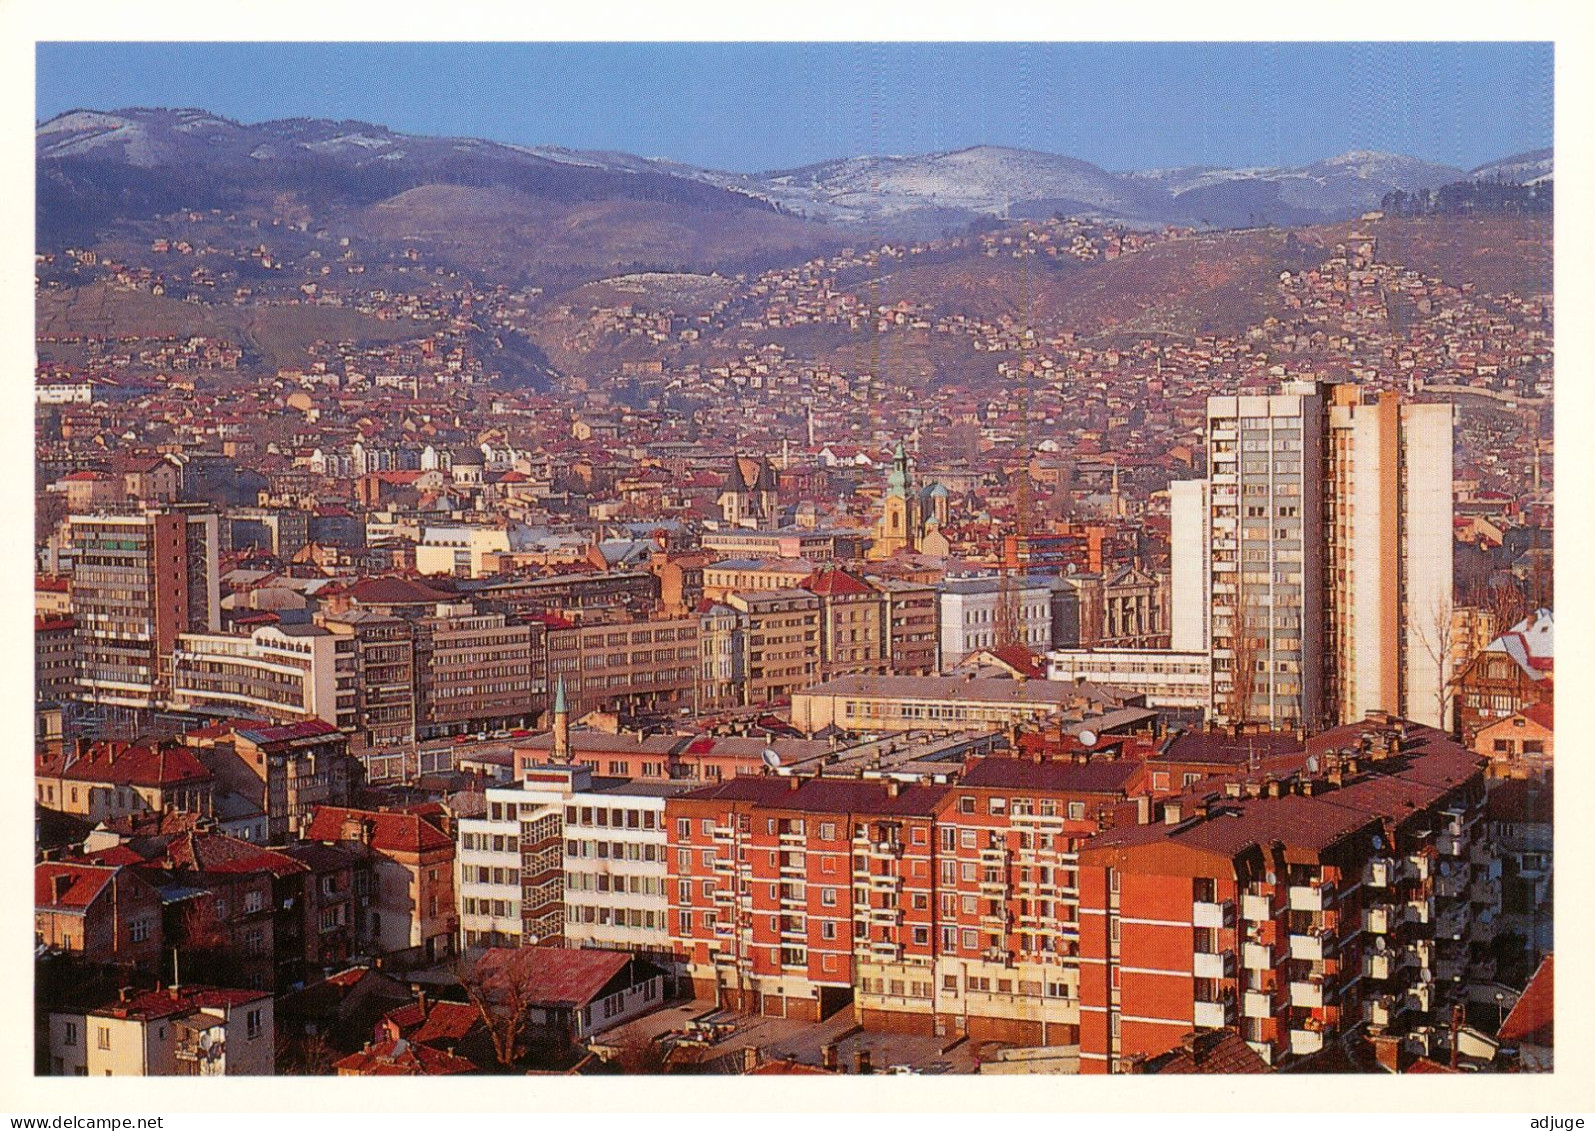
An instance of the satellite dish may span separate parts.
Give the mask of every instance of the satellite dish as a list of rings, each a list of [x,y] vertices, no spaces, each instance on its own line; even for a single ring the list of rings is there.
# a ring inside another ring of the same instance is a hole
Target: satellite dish
[[[1098,739],[1096,732],[1090,729],[1082,729],[1077,736],[1081,745],[1088,748],[1093,747],[1097,743]]]
[[[1277,882],[1277,876],[1275,872],[1270,871],[1266,873],[1265,880],[1268,885],[1275,885]]]
[[[1319,767],[1318,758],[1314,755],[1310,755],[1306,758],[1305,767],[1309,774],[1317,774]]]
[[[208,1030],[201,1032],[199,1039],[199,1045],[202,1050],[208,1051],[211,1047],[213,1039],[211,1034]]]
[[[1373,846],[1376,851],[1384,849],[1384,842],[1381,836],[1375,835],[1373,838]]]
[[[761,754],[761,758],[765,766],[772,770],[780,767],[782,763],[779,754],[772,748],[766,748]]]

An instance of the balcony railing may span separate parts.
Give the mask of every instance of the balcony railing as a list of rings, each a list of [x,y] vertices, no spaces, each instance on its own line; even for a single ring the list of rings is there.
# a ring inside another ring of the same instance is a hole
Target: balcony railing
[[[1258,894],[1245,894],[1242,898],[1242,918],[1249,922],[1260,922],[1272,918],[1272,911],[1270,897]]]
[[[1243,945],[1242,952],[1242,958],[1243,966],[1249,970],[1270,970],[1274,965],[1272,949],[1265,945],[1253,942],[1248,942]]]
[[[1312,1054],[1321,1050],[1324,1044],[1324,1040],[1322,1031],[1302,1029],[1290,1029],[1291,1053],[1299,1056]]]
[[[1225,1027],[1231,1023],[1231,1007],[1229,1003],[1219,1002],[1197,1001],[1194,1005],[1193,1024],[1198,1028],[1216,1029]]]
[[[1289,908],[1294,911],[1318,912],[1323,910],[1325,905],[1324,889],[1316,885],[1291,885],[1288,892]]]
[[[1300,934],[1294,933],[1289,936],[1290,956],[1295,959],[1322,961],[1331,943],[1326,932],[1319,931]]]
[[[1193,956],[1193,975],[1198,978],[1213,979],[1225,979],[1233,976],[1233,955],[1227,954],[1196,952]]]
[[[1258,1019],[1271,1017],[1274,1011],[1272,995],[1261,991],[1249,990],[1244,993],[1242,998],[1243,1016]]]
[[[1229,901],[1219,902],[1209,902],[1199,901],[1193,904],[1193,923],[1195,927],[1219,929],[1233,925],[1233,903]]]
[[[1323,986],[1321,982],[1308,981],[1291,981],[1290,986],[1290,999],[1292,1007],[1311,1008],[1321,1008],[1324,1003]]]

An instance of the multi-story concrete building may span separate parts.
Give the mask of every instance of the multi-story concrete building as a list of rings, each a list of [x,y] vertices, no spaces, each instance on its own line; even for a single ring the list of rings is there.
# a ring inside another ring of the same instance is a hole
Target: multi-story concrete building
[[[586,611],[578,622],[546,623],[546,669],[549,679],[563,679],[572,710],[577,715],[598,709],[634,711],[691,709],[699,680],[699,617],[643,617],[618,609]]]
[[[1087,1073],[1121,1072],[1175,1047],[1190,1031],[1234,1027],[1263,1059],[1275,1065],[1310,1056],[1359,1025],[1426,1055],[1439,1045],[1452,1002],[1484,956],[1495,929],[1493,863],[1479,832],[1484,796],[1481,761],[1438,732],[1381,717],[1327,732],[1307,742],[1307,769],[1292,782],[1256,775],[1231,780],[1220,795],[1189,794],[1164,801],[1162,822],[1150,805],[1139,806],[1139,821],[1105,831],[1079,850],[1081,1067]]]
[[[351,748],[367,764],[369,777],[374,781],[403,775],[413,763],[412,751],[416,736],[414,634],[411,625],[402,618],[362,609],[327,615],[319,621],[333,635],[353,639],[355,711]]]
[[[891,781],[747,775],[669,799],[666,808],[672,938],[684,959],[697,997],[714,997],[722,1006],[818,1022],[851,1003],[855,984],[878,985],[882,999],[913,1000],[928,1013],[933,1002],[933,816],[948,788]]]
[[[1108,648],[1055,649],[1047,654],[1048,679],[1069,683],[1082,681],[1142,697],[1147,707],[1186,713],[1198,720],[1205,716],[1210,701],[1211,679],[1211,659],[1206,651],[1194,652]]]
[[[471,604],[439,605],[433,613],[413,621],[416,737],[427,738],[534,725],[546,702],[546,686],[543,674],[542,624],[538,623],[513,623],[502,613],[477,613]]]
[[[695,695],[698,709],[707,712],[744,705],[746,680],[746,621],[745,614],[723,603],[704,601],[698,614],[700,667]]]
[[[1330,718],[1347,723],[1381,709],[1429,726],[1446,727],[1451,686],[1453,562],[1453,405],[1403,403],[1395,393],[1367,395],[1353,385],[1336,385],[1329,391],[1329,487],[1324,517],[1328,539],[1328,625],[1323,643],[1334,659],[1325,671]]]
[[[1324,718],[1324,572],[1325,486],[1323,479],[1326,407],[1315,382],[1289,382],[1278,395],[1210,396],[1207,406],[1209,460],[1208,523],[1211,575],[1208,622],[1213,661],[1213,710],[1221,720],[1263,720],[1280,726],[1319,725]]]
[[[487,790],[487,810],[480,818],[463,818],[458,824],[461,945],[468,948],[556,945],[630,950],[668,965],[673,963],[667,927],[666,862],[664,811],[666,797],[688,787],[681,784],[596,777],[587,767],[548,765],[529,769],[517,786]]]
[[[70,615],[36,615],[34,622],[35,698],[39,703],[60,703],[75,696],[78,686],[78,652],[76,619]]]
[[[1171,486],[1173,641],[1178,650],[1211,649],[1213,715],[1221,721],[1311,727],[1360,719],[1371,710],[1391,711],[1426,724],[1443,724],[1450,692],[1452,557],[1452,407],[1404,403],[1392,393],[1373,399],[1350,383],[1323,389],[1314,381],[1292,381],[1276,395],[1210,396],[1207,407],[1209,478]]]
[[[170,703],[181,708],[219,708],[280,721],[317,718],[342,729],[353,730],[357,722],[354,640],[312,624],[272,624],[255,629],[248,637],[213,633],[185,633],[179,636],[172,658]]]
[[[726,604],[746,617],[744,670],[746,674],[746,702],[751,705],[791,700],[799,690],[813,682],[818,676],[820,660],[821,600],[804,589],[778,588],[732,593],[725,598]]]
[[[1053,589],[1047,581],[1017,575],[1010,578],[978,578],[943,582],[940,588],[940,662],[942,672],[952,668],[972,652],[1007,643],[1001,639],[1004,602],[1011,602],[1016,643],[1038,653],[1051,646]]]
[[[706,564],[703,571],[703,593],[708,600],[723,601],[732,593],[798,587],[817,570],[817,563],[805,558],[730,558]]]
[[[792,700],[792,724],[811,735],[832,726],[845,731],[957,731],[983,727],[995,729],[1044,720],[1070,710],[1098,713],[1141,705],[1139,696],[1083,684],[1064,684],[1052,681],[944,676],[850,676],[813,685],[798,692]],[[1151,712],[1140,711],[1149,720]]]
[[[113,708],[150,709],[169,696],[171,662],[181,634],[215,632],[220,628],[217,519],[215,514],[190,510],[162,510],[133,514],[72,515],[69,522],[73,556],[73,599],[79,634],[81,695],[87,701]]]
[[[866,577],[866,581],[883,596],[884,649],[889,673],[900,675],[931,675],[937,670],[939,659],[939,596],[935,586],[897,578]]]

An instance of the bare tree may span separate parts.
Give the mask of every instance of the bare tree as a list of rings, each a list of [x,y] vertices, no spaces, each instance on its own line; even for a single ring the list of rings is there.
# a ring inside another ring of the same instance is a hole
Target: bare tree
[[[1435,702],[1440,728],[1452,728],[1451,709],[1460,678],[1467,665],[1454,662],[1456,646],[1456,624],[1453,605],[1438,593],[1434,593],[1427,608],[1413,612],[1412,627],[1422,649],[1434,664],[1437,674],[1430,692]]]
[[[526,1037],[530,1022],[528,1014],[534,1000],[534,955],[531,950],[494,947],[474,959],[463,955],[457,960],[454,971],[464,992],[480,1014],[490,1036],[497,1060],[506,1069],[513,1067],[526,1051]]]

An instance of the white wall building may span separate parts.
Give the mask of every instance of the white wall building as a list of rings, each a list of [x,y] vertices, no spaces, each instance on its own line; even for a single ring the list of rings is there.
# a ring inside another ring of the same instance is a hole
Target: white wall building
[[[533,945],[560,936],[570,946],[631,950],[661,960],[670,950],[667,917],[664,799],[687,787],[673,783],[597,778],[585,766],[532,767],[521,784],[486,790],[487,814],[459,821],[457,861],[462,941],[466,947]]]
[[[1208,518],[1209,497],[1207,480],[1172,481],[1169,486],[1171,529],[1171,576],[1170,649],[1176,652],[1208,652],[1208,609],[1211,580],[1211,555]]]
[[[247,637],[218,634],[187,633],[180,635],[173,654],[172,701],[176,707],[228,707],[287,721],[313,716],[344,729],[355,726],[355,640],[314,625],[281,624],[260,627]]]
[[[946,672],[973,651],[1000,646],[1002,579],[993,578],[945,581],[940,587],[940,670]],[[1021,642],[1033,652],[1040,653],[1052,643],[1052,588],[1047,582],[1014,577],[1012,587],[1017,633]]]
[[[1146,707],[1205,712],[1209,704],[1211,681],[1211,659],[1205,651],[1180,651],[1117,649],[1062,649],[1046,653],[1048,679],[1072,683],[1080,681],[1132,694],[1144,695]]]

